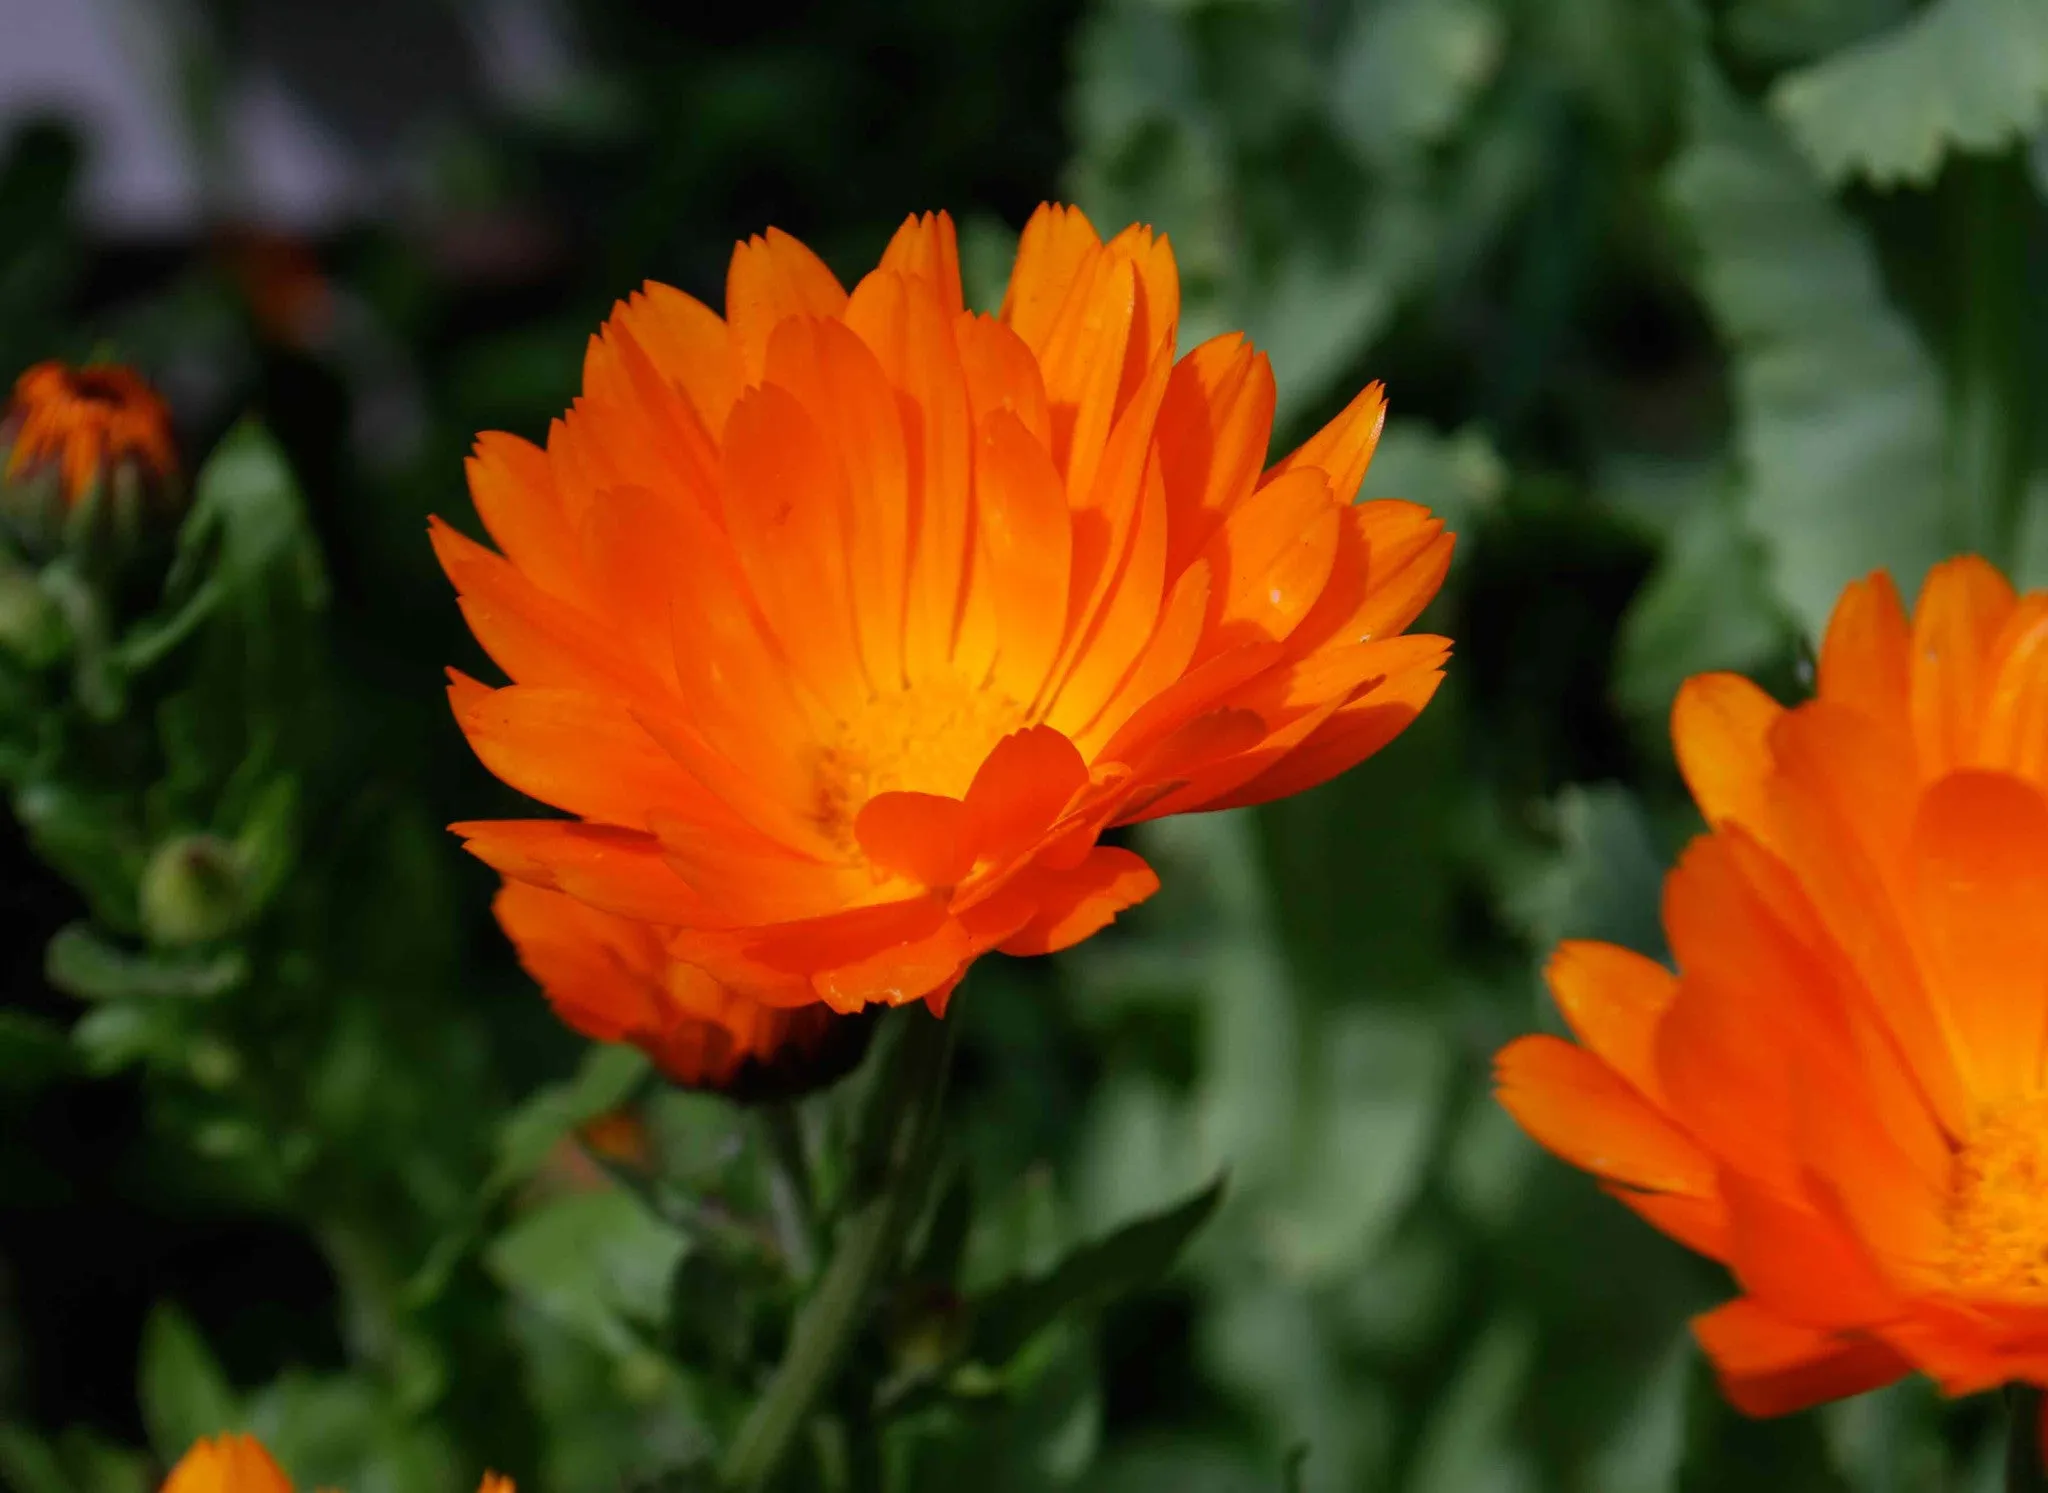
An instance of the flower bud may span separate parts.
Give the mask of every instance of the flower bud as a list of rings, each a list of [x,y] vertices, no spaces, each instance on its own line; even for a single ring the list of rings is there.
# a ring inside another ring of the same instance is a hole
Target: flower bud
[[[61,548],[108,547],[125,554],[178,503],[177,461],[167,406],[141,375],[122,365],[96,364],[78,367],[48,361],[28,369],[17,380],[0,426],[0,522],[27,559],[48,560]]]
[[[174,947],[211,941],[231,931],[244,917],[247,902],[242,864],[232,844],[212,834],[191,834],[172,839],[159,846],[143,872],[139,890],[140,909],[145,930],[153,943]]]

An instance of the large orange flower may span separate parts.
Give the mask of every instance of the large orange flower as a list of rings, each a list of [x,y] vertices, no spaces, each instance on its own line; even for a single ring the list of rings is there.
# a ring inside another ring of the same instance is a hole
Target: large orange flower
[[[294,1493],[291,1481],[257,1439],[241,1433],[197,1440],[170,1473],[161,1493]],[[513,1483],[498,1474],[485,1473],[478,1493],[514,1493]]]
[[[1352,505],[1384,416],[1375,386],[1284,462],[1264,470],[1275,393],[1267,361],[1235,335],[1212,340],[1176,362],[1177,271],[1167,242],[1135,226],[1105,245],[1079,211],[1046,207],[1027,226],[1000,317],[964,311],[952,227],[945,215],[909,219],[851,296],[807,248],[774,230],[735,249],[723,318],[675,289],[651,284],[621,306],[588,348],[582,396],[540,449],[505,434],[482,437],[470,465],[471,492],[499,555],[436,523],[433,540],[479,641],[514,683],[497,690],[456,675],[454,710],[481,759],[511,785],[576,817],[458,825],[473,851],[511,878],[662,931],[666,955],[749,1002],[781,1007],[943,1002],[981,952],[1042,953],[1083,939],[1157,886],[1137,854],[1097,843],[1108,826],[1179,811],[1255,803],[1317,784],[1376,750],[1410,721],[1436,688],[1447,643],[1399,634],[1440,586],[1452,542],[1424,509],[1397,501]]]
[[[1665,883],[1664,920],[1679,974],[1612,945],[1565,944],[1549,966],[1550,987],[1583,1046],[1544,1036],[1522,1038],[1498,1057],[1501,1099],[1529,1132],[1673,1237],[1730,1266],[1745,1294],[1694,1323],[1734,1402],[1753,1413],[1777,1413],[1876,1386],[1918,1368],[1955,1394],[2015,1381],[2048,1385],[2048,592],[2018,597],[1990,565],[1962,558],[1934,570],[1910,622],[1883,574],[1848,588],[1822,643],[1817,698],[1787,711],[1734,675],[1695,677],[1679,695],[1672,726],[1680,764],[1712,831],[1693,843]]]

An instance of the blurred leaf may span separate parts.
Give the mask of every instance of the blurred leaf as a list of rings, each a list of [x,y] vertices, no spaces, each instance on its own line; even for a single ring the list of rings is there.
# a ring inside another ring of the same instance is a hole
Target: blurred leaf
[[[1534,1338],[1525,1324],[1509,1321],[1490,1326],[1460,1368],[1451,1385],[1434,1406],[1421,1435],[1405,1486],[1406,1493],[1518,1493],[1536,1487],[1535,1471],[1513,1446],[1513,1417],[1533,1360]]]
[[[1715,495],[1690,505],[1678,522],[1654,573],[1630,604],[1620,629],[1612,688],[1618,705],[1661,738],[1678,687],[1691,675],[1716,670],[1752,673],[1786,647],[1788,629],[1769,583],[1764,549],[1747,531],[1733,503]]]
[[[1383,3],[1359,5],[1334,60],[1332,119],[1344,136],[1368,158],[1386,166],[1442,140],[1495,71],[1505,42],[1505,25],[1499,12],[1481,0],[1387,0]]]
[[[638,1049],[621,1044],[593,1044],[585,1050],[575,1075],[568,1083],[542,1088],[505,1117],[499,1128],[496,1162],[483,1191],[495,1197],[531,1176],[555,1145],[583,1125],[622,1106],[644,1080],[651,1066]]]
[[[64,1074],[72,1065],[73,1051],[67,1034],[54,1023],[28,1012],[0,1009],[0,1093],[28,1094]]]
[[[176,646],[230,597],[240,597],[255,631],[247,644],[255,656],[268,660],[285,642],[269,632],[288,625],[282,606],[309,613],[324,608],[328,596],[324,566],[293,477],[281,449],[259,423],[247,419],[228,433],[195,477],[193,503],[180,529],[177,555],[165,585],[165,596],[178,604],[172,612],[136,627],[120,644],[120,659],[131,672],[145,670]]]
[[[51,985],[79,998],[93,1001],[125,999],[211,999],[239,986],[248,976],[248,959],[238,948],[211,952],[166,952],[130,953],[109,943],[84,923],[73,923],[60,930],[50,941],[45,956],[45,974]]]
[[[1912,0],[1737,0],[1728,10],[1725,26],[1736,44],[1760,60],[1777,63],[1806,61],[1858,41],[1908,15]]]
[[[1461,532],[1499,499],[1507,481],[1504,464],[1482,431],[1470,427],[1447,436],[1438,434],[1420,419],[1389,418],[1358,494],[1360,499],[1393,498],[1419,503],[1431,509],[1453,533]]]
[[[1089,1312],[1131,1291],[1156,1283],[1167,1271],[1190,1239],[1213,1214],[1224,1196],[1224,1179],[1220,1176],[1201,1191],[1168,1211],[1143,1218],[1069,1253],[1049,1274],[1011,1279],[977,1295],[970,1304],[973,1320],[967,1357],[992,1367],[1005,1365],[1038,1333],[1065,1314]]]
[[[1333,1283],[1370,1264],[1421,1186],[1452,1068],[1450,1047],[1438,1025],[1401,1011],[1357,1009],[1335,1012],[1307,1053],[1314,1068],[1302,1114],[1303,1133],[1296,1170],[1286,1190],[1287,1202],[1265,1222],[1271,1254],[1283,1272],[1312,1284]]]
[[[140,1351],[138,1397],[152,1448],[165,1464],[174,1463],[196,1440],[241,1428],[244,1420],[235,1393],[197,1330],[176,1306],[159,1302],[144,1327]]]
[[[621,1356],[640,1349],[644,1334],[660,1326],[667,1308],[670,1278],[687,1245],[682,1235],[623,1190],[609,1189],[555,1199],[516,1220],[486,1251],[486,1265],[505,1288],[595,1344]]]
[[[1936,370],[1905,319],[1886,299],[1872,248],[1858,227],[1827,200],[1811,173],[1759,117],[1702,70],[1691,87],[1690,140],[1668,173],[1668,196],[1700,250],[1702,293],[1731,347],[1747,521],[1768,545],[1772,583],[1811,636],[1818,637],[1844,583],[1884,566],[1910,596],[1928,565],[1943,554],[1941,391]]]
[[[34,782],[15,797],[14,808],[39,858],[49,864],[84,894],[96,918],[117,930],[130,931],[137,926],[136,888],[148,851],[133,818],[130,804],[118,795],[86,791],[54,782]]]
[[[72,1041],[87,1072],[101,1077],[147,1059],[172,1056],[182,1044],[183,1034],[175,1007],[159,1002],[114,1001],[89,1010],[72,1028]]]
[[[1639,1399],[1620,1414],[1613,1437],[1601,1450],[1590,1471],[1589,1493],[1672,1493],[1685,1447],[1686,1391],[1697,1347],[1689,1331],[1681,1331],[1660,1365],[1642,1385]]]
[[[1534,948],[1546,952],[1563,938],[1605,939],[1657,958],[1664,949],[1659,909],[1663,864],[1636,796],[1628,788],[1612,783],[1591,786],[1569,785],[1558,794],[1552,805],[1556,852],[1512,882],[1504,900],[1507,912]]]
[[[430,1422],[404,1412],[391,1395],[367,1374],[317,1375],[293,1369],[248,1398],[245,1425],[305,1487],[359,1490],[381,1486],[397,1489],[439,1489],[457,1485],[471,1470],[460,1466],[445,1438]]]
[[[17,1493],[83,1493],[72,1484],[54,1450],[25,1427],[11,1423],[0,1423],[0,1483]]]
[[[1894,29],[1782,78],[1771,88],[1771,106],[1821,172],[1832,183],[1860,174],[1879,187],[1930,183],[1949,151],[1998,152],[2038,128],[2048,114],[2048,8],[2033,0],[1935,0]]]

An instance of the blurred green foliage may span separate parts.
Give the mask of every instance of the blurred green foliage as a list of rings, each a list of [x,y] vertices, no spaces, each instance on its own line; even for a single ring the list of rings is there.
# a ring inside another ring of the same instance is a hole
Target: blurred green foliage
[[[1675,779],[1663,719],[1686,674],[1738,668],[1791,696],[1839,586],[1880,565],[1910,590],[1933,559],[1965,547],[2048,584],[2040,450],[2048,25],[2030,0],[1094,0],[1077,16],[1031,4],[840,6],[677,29],[623,1],[581,9],[591,65],[548,109],[473,118],[428,160],[424,224],[376,223],[317,246],[326,330],[288,336],[226,256],[109,259],[67,206],[77,151],[59,130],[18,131],[0,162],[0,367],[111,343],[172,390],[198,470],[163,593],[82,626],[62,568],[32,578],[62,628],[9,634],[0,679],[0,775],[43,880],[14,846],[13,975],[0,1030],[0,1480],[27,1493],[137,1493],[198,1433],[256,1429],[304,1485],[387,1493],[466,1487],[489,1464],[546,1493],[699,1487],[783,1350],[834,1224],[860,1228],[906,1126],[887,1075],[912,1037],[887,1024],[862,1075],[796,1109],[752,1111],[654,1086],[633,1054],[584,1048],[552,1024],[483,915],[490,882],[437,827],[506,801],[467,760],[438,700],[439,665],[474,661],[420,537],[427,511],[461,512],[459,456],[479,427],[538,435],[574,390],[581,346],[611,299],[651,274],[714,298],[729,240],[776,220],[855,274],[906,210],[953,208],[973,299],[993,302],[1014,227],[1037,195],[1071,194],[1106,228],[1143,218],[1173,237],[1188,293],[1182,345],[1241,326],[1274,358],[1285,446],[1377,376],[1395,408],[1365,493],[1426,501],[1461,534],[1454,575],[1426,623],[1458,640],[1449,684],[1409,735],[1348,779],[1261,812],[1161,822],[1136,835],[1165,889],[1112,932],[1053,962],[985,964],[954,1004],[959,1050],[934,1191],[903,1228],[902,1263],[788,1486],[1101,1493],[1652,1493],[1991,1490],[2001,1417],[1911,1384],[1783,1423],[1747,1423],[1719,1404],[1683,1327],[1726,1283],[1527,1144],[1486,1092],[1496,1046],[1554,1020],[1536,971],[1558,937],[1603,936],[1658,954],[1657,875],[1697,823]],[[189,69],[202,82],[261,29],[228,6]],[[644,1152],[620,1156],[577,1136],[624,1105],[644,1126]],[[346,89],[348,56],[308,89]]]

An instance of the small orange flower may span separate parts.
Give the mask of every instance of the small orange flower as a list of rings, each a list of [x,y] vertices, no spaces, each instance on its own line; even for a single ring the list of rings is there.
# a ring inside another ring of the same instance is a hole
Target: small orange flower
[[[1500,1098],[1526,1129],[1672,1237],[1730,1266],[1745,1294],[1694,1323],[1736,1405],[1766,1415],[1869,1389],[1918,1368],[1954,1395],[2013,1381],[2048,1385],[2048,591],[2019,597],[1989,564],[1965,557],[1932,572],[1911,621],[1882,573],[1847,589],[1821,646],[1817,698],[1788,711],[1735,675],[1698,676],[1681,690],[1672,722],[1679,763],[1709,826],[1665,882],[1664,921],[1679,973],[1605,943],[1566,943],[1551,961],[1548,983],[1583,1047],[1544,1035],[1521,1038],[1498,1056]]]
[[[46,361],[27,370],[15,382],[11,406],[0,426],[0,445],[8,448],[3,477],[9,481],[28,480],[46,468],[56,472],[64,502],[73,505],[111,473],[127,465],[146,481],[167,481],[177,470],[167,406],[136,372],[121,365],[97,364],[77,368]]]
[[[988,950],[1040,954],[1083,940],[1158,885],[1140,856],[1097,841],[1107,827],[1182,811],[1257,803],[1314,785],[1360,761],[1405,727],[1436,689],[1447,643],[1399,635],[1440,587],[1452,541],[1420,506],[1354,500],[1384,417],[1376,385],[1278,466],[1264,469],[1275,393],[1267,359],[1230,334],[1175,360],[1178,276],[1168,243],[1135,226],[1105,245],[1080,212],[1047,206],[1027,225],[1000,317],[964,310],[951,221],[913,217],[850,295],[808,249],[775,230],[735,249],[724,318],[684,294],[652,283],[621,306],[588,348],[582,396],[540,449],[504,434],[482,437],[468,469],[475,504],[501,555],[435,523],[433,540],[477,638],[514,683],[498,690],[455,675],[453,707],[479,757],[507,783],[576,817],[457,825],[475,853],[508,876],[627,920],[728,999],[779,1009],[944,1002],[972,960]]]
[[[197,1440],[171,1472],[161,1493],[294,1493],[292,1483],[257,1439],[241,1433]],[[515,1493],[511,1482],[498,1474],[485,1473],[478,1493]]]

